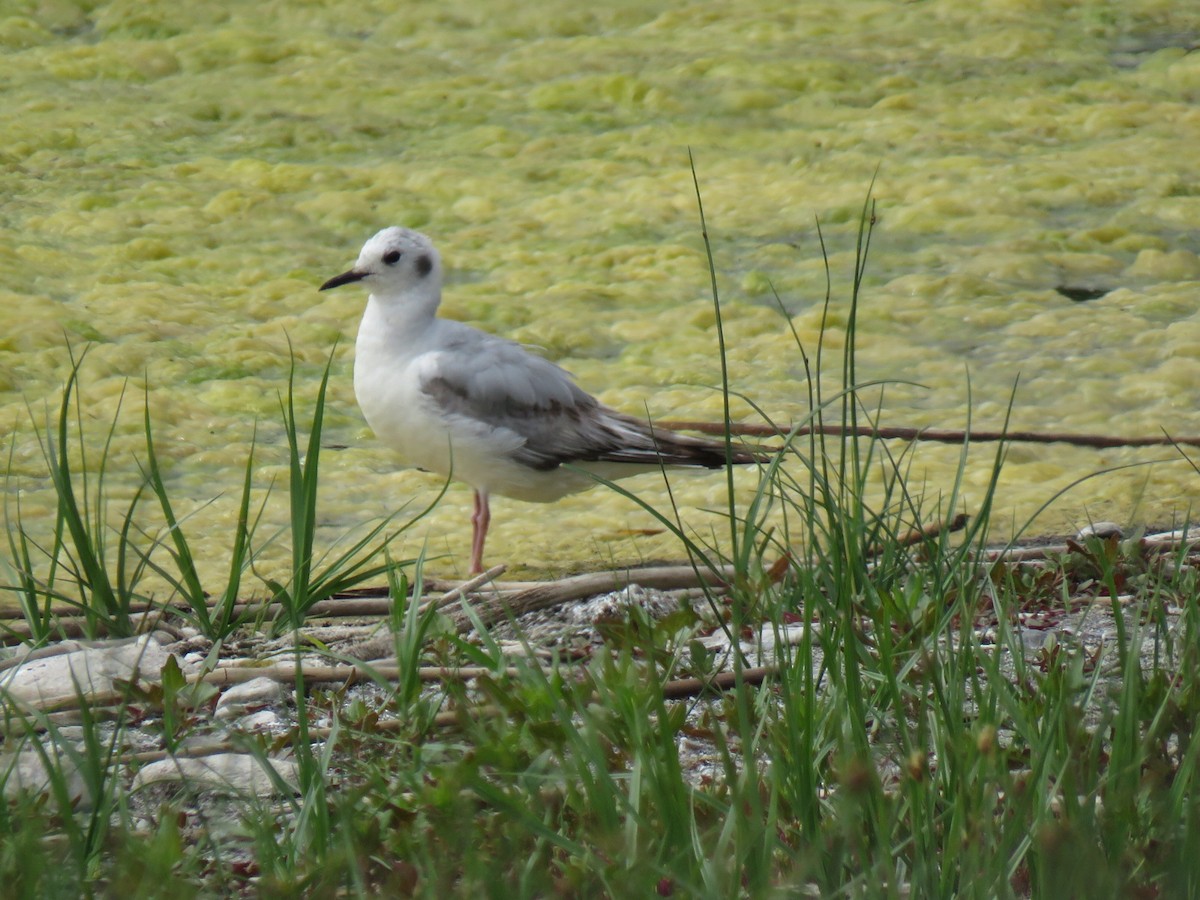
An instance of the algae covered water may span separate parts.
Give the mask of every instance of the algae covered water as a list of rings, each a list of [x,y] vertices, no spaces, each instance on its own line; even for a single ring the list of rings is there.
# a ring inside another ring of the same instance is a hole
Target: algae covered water
[[[69,369],[68,345],[90,348],[82,371],[86,429],[102,438],[126,391],[111,450],[110,486],[127,495],[136,488],[144,385],[170,486],[214,559],[223,554],[246,453],[257,429],[260,486],[283,475],[279,403],[293,349],[307,398],[334,353],[322,497],[326,538],[437,494],[436,477],[400,471],[357,414],[348,375],[362,292],[316,293],[320,282],[347,267],[368,235],[390,223],[420,228],[437,241],[449,272],[444,313],[538,347],[611,405],[638,415],[717,420],[721,413],[714,316],[687,152],[695,155],[721,288],[733,387],[778,421],[808,414],[804,369],[789,323],[808,347],[815,347],[827,282],[815,225],[820,219],[830,258],[834,312],[827,342],[836,350],[849,294],[857,218],[873,176],[878,218],[859,315],[859,378],[891,382],[874,402],[886,425],[999,428],[1016,384],[1012,428],[1132,434],[1200,434],[1200,174],[1200,11],[1173,2],[789,3],[427,3],[17,3],[0,11],[3,142],[0,146],[0,415],[11,472],[6,491],[29,518],[52,503],[38,439]],[[1080,474],[1139,461],[1174,460],[1094,478],[1074,489],[1036,523],[1049,530],[1099,518],[1163,520],[1187,514],[1198,478],[1174,451],[1107,451],[1014,446],[997,500],[1003,522],[1021,522]],[[636,505],[600,489],[547,507],[498,499],[488,557],[540,570],[680,555]],[[464,568],[470,491],[458,485],[404,543]],[[723,478],[686,476],[673,485],[688,523],[704,535],[722,535]],[[910,474],[932,494],[950,489],[958,448],[919,448]],[[973,451],[962,503],[979,503],[992,455]],[[629,483],[643,497],[666,503],[659,477]],[[284,522],[281,491],[268,505],[268,522]],[[735,417],[755,421],[750,404],[735,401]]]

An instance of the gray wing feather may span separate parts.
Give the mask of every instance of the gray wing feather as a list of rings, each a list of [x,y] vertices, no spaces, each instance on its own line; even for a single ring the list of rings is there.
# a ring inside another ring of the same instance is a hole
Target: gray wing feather
[[[649,465],[667,464],[718,467],[726,463],[724,445],[682,436],[663,430],[651,431],[649,424],[607,408],[577,386],[565,370],[511,342],[495,338],[472,346],[447,346],[421,378],[421,389],[444,416],[456,418],[472,427],[508,431],[521,439],[511,458],[534,469],[549,470],[568,462],[600,461]],[[734,462],[750,462],[736,454]]]

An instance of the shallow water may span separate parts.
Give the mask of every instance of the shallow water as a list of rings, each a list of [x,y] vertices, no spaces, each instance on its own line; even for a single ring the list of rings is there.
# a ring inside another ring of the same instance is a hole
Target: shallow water
[[[0,210],[0,414],[24,515],[35,520],[51,502],[35,432],[70,368],[66,344],[91,347],[82,371],[88,427],[101,438],[128,383],[107,479],[122,497],[136,487],[144,382],[169,483],[214,567],[228,546],[235,494],[257,420],[260,487],[283,475],[278,393],[286,386],[290,341],[307,398],[335,344],[328,427],[323,465],[324,539],[437,492],[436,478],[398,470],[357,415],[349,379],[352,340],[364,297],[353,288],[318,295],[316,285],[347,267],[368,235],[389,223],[419,227],[437,239],[450,272],[445,313],[542,348],[611,405],[660,418],[720,418],[714,313],[687,152],[694,152],[718,271],[733,386],[778,421],[808,414],[802,363],[773,291],[810,352],[817,342],[826,278],[814,221],[820,218],[831,266],[835,350],[846,321],[857,219],[873,176],[877,215],[858,322],[859,379],[889,381],[878,415],[887,425],[999,428],[1016,382],[1012,428],[1127,434],[1200,434],[1200,178],[1194,169],[1200,113],[1200,9],[1172,2],[837,3],[608,3],[596,11],[565,3],[311,4],[133,3],[6,5],[0,35],[3,206]],[[489,558],[543,570],[680,555],[675,541],[642,534],[656,523],[629,501],[599,490],[546,507],[497,499]],[[1103,475],[1074,488],[1033,526],[1055,530],[1095,519],[1164,520],[1187,513],[1199,482],[1183,461]],[[998,497],[998,523],[1023,523],[1060,489],[1090,471],[1179,455],[1171,451],[1094,451],[1055,446],[1011,448]],[[413,529],[401,552],[450,554],[438,567],[464,567],[470,492],[456,485],[437,512]],[[692,528],[722,533],[723,477],[680,478],[675,496]],[[911,464],[931,495],[950,491],[958,449],[918,447]],[[972,512],[982,500],[993,450],[973,450],[960,506]],[[657,477],[627,483],[657,506],[666,502]],[[1073,303],[1057,287],[1108,290],[1100,299]],[[283,523],[283,491],[275,491],[267,519]]]

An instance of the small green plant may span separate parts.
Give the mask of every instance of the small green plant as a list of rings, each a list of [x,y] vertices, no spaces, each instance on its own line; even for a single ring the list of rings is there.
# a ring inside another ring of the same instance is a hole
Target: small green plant
[[[33,424],[57,499],[50,541],[42,543],[22,518],[19,502],[15,509],[15,523],[6,506],[7,537],[16,572],[16,584],[6,588],[15,593],[34,641],[46,641],[52,632],[52,607],[57,602],[81,613],[85,635],[96,636],[101,630],[118,635],[132,634],[134,609],[145,607],[149,599],[139,587],[147,568],[144,552],[134,543],[137,532],[134,526],[143,489],[136,488],[121,515],[114,548],[110,545],[109,498],[106,482],[112,439],[116,429],[121,403],[107,433],[93,474],[84,434],[77,380],[87,351],[77,357],[69,346],[71,366],[53,425],[44,435],[34,419]],[[73,432],[79,438],[77,446],[71,441]]]
[[[111,444],[120,416],[120,403],[109,428],[94,475],[82,422],[79,381],[86,351],[77,357],[68,346],[72,364],[52,430],[43,437],[34,421],[57,502],[49,540],[36,536],[36,526],[22,515],[19,499],[11,510],[6,506],[7,537],[16,577],[7,589],[15,594],[33,642],[46,642],[55,631],[56,609],[66,608],[82,615],[85,636],[127,636],[135,630],[134,614],[147,612],[155,602],[143,584],[149,572],[158,575],[186,604],[188,618],[208,637],[221,638],[239,624],[232,615],[245,571],[253,560],[252,537],[263,507],[252,520],[249,514],[253,449],[247,459],[238,522],[230,552],[229,577],[214,607],[202,585],[182,520],[178,520],[159,466],[147,401],[143,421],[147,463],[140,471],[130,500],[111,524]],[[158,501],[167,535],[155,534],[142,503],[148,491]],[[165,545],[172,564],[160,563],[157,551]]]
[[[242,471],[237,520],[227,553],[227,575],[215,591],[203,582],[185,517],[177,515],[156,449],[147,393],[142,422],[145,452],[128,502],[112,517],[111,448],[120,415],[119,405],[96,461],[91,460],[82,423],[79,382],[86,351],[78,357],[69,349],[72,365],[52,429],[44,435],[34,422],[57,503],[49,538],[40,536],[39,523],[24,518],[18,492],[7,492],[5,509],[12,583],[0,588],[14,595],[32,642],[45,642],[55,634],[58,614],[64,608],[80,614],[85,636],[128,636],[136,629],[135,617],[165,602],[183,601],[176,609],[209,638],[220,641],[246,622],[253,606],[245,603],[246,577],[266,543],[256,538],[272,489],[268,486],[256,508],[253,503],[257,429]],[[290,369],[286,399],[280,401],[288,443],[292,578],[287,583],[265,578],[273,600],[282,604],[284,622],[298,628],[311,605],[412,561],[385,560],[388,543],[427,513],[440,499],[441,493],[423,510],[389,535],[384,534],[403,508],[370,528],[345,549],[316,557],[319,449],[332,353],[322,376],[304,448],[295,392],[295,363]],[[145,578],[153,573],[170,589],[167,598],[156,601]],[[152,515],[143,502],[150,495],[157,503],[157,514]]]
[[[263,499],[256,514],[251,518],[252,479],[257,427],[246,460],[232,544],[228,551],[228,574],[223,588],[213,603],[202,584],[192,549],[181,522],[176,515],[161,473],[152,433],[148,387],[144,407],[143,427],[146,446],[146,462],[143,471],[145,481],[159,504],[169,539],[155,538],[151,547],[165,545],[172,561],[171,568],[156,563],[148,551],[144,557],[146,563],[168,583],[188,607],[190,619],[204,636],[220,640],[241,624],[241,619],[233,614],[241,595],[244,575],[254,561],[253,538],[266,506],[267,495]]]

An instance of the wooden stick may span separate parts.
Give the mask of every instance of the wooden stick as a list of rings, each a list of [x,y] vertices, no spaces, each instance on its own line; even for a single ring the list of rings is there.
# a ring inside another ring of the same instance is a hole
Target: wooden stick
[[[478,588],[484,584],[492,581],[506,570],[507,566],[502,564],[493,567],[445,593],[439,598],[422,605],[422,612],[432,604],[435,608],[440,609],[450,605]]]
[[[489,626],[511,615],[515,616],[575,600],[624,589],[635,584],[649,589],[666,590],[706,586],[721,589],[733,575],[733,567],[724,565],[716,575],[704,568],[680,565],[634,569],[618,569],[595,573],[587,573],[539,585],[511,595],[483,601],[475,605],[475,611],[484,625]],[[460,633],[471,629],[471,623],[464,614],[458,612],[454,617]]]
[[[966,528],[969,518],[966,514],[959,514],[949,521],[939,521],[926,526],[921,529],[912,529],[898,538],[897,545],[903,547],[909,547],[934,538],[943,533],[952,533]],[[882,555],[885,549],[882,545],[867,547],[867,555],[872,557]]]
[[[740,672],[724,671],[716,674],[709,679],[693,678],[678,679],[664,684],[663,693],[665,699],[677,699],[709,692],[720,692],[733,689],[739,683],[759,685],[770,676],[778,673],[778,667],[771,666],[744,669]]]
[[[381,616],[391,612],[392,602],[386,588],[380,587],[350,589],[327,600],[316,602],[306,612],[307,618],[322,617]],[[499,565],[463,583],[451,586],[443,601],[449,603],[503,573],[507,566]],[[279,603],[244,603],[233,606],[234,619],[246,614],[264,614],[269,617],[278,615],[283,608]],[[446,590],[446,582],[431,579],[425,581],[425,586],[433,590]]]
[[[305,682],[334,682],[353,683],[360,680],[384,679],[393,680],[399,678],[400,668],[395,662],[385,661],[369,665],[300,666],[300,674]],[[186,676],[188,682],[222,685],[242,683],[261,677],[285,683],[295,681],[297,671],[294,665],[275,665],[271,666],[225,666],[209,672]],[[422,667],[417,670],[419,679],[425,682],[453,680],[468,680],[493,674],[497,674],[497,670],[485,667]],[[499,672],[510,675],[516,674],[517,669],[506,669]]]
[[[875,428],[868,426],[848,428],[838,425],[802,426],[796,432],[797,437],[815,434],[832,436],[931,441],[957,444],[976,442],[1064,443],[1079,446],[1102,448],[1185,445],[1200,446],[1200,436],[1185,437],[1157,436],[1124,437],[1111,435],[1021,431],[1003,431],[981,430],[964,431],[930,428],[902,427],[885,427]],[[788,427],[745,423],[730,423],[729,432],[736,436],[769,437],[782,436],[791,433]],[[696,432],[712,435],[725,435],[725,425],[721,423],[690,421],[662,421],[661,427],[671,430]]]
[[[56,633],[67,639],[84,638],[90,628],[96,636],[108,635],[108,627],[101,621],[89,622],[85,616],[53,617],[50,626],[51,632]],[[7,645],[19,643],[32,637],[32,630],[27,621],[12,619],[4,621],[3,630],[0,634],[0,644]],[[154,630],[159,626],[158,617],[149,618],[149,610],[145,610],[133,623],[133,632],[139,634]],[[160,614],[172,608],[166,607],[155,607]]]

